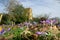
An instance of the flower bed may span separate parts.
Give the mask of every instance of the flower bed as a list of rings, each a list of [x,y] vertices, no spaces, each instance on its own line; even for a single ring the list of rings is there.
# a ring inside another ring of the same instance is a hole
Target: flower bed
[[[24,26],[22,27],[15,26],[13,27],[11,26],[9,27],[2,28],[1,32],[2,32],[0,35],[1,36],[0,39],[3,38],[1,39],[14,40],[53,40],[51,39],[56,40],[58,40],[60,37],[59,35],[60,35],[60,34],[54,34],[56,33],[50,32],[54,30],[53,29],[51,30],[51,29],[44,31],[38,30],[41,29],[41,27],[39,26],[33,27],[35,26],[29,27]],[[43,29],[43,26],[42,28]]]

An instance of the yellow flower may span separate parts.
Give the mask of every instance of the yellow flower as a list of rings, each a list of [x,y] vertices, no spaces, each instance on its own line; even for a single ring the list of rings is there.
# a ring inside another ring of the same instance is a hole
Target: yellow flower
[[[0,33],[2,31],[2,27],[0,27]]]

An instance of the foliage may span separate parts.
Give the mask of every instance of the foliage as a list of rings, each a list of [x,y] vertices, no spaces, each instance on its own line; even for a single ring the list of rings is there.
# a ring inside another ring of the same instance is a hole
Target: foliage
[[[10,19],[11,21],[10,15],[6,14],[4,14],[1,21],[1,24],[10,24],[11,23]]]
[[[18,5],[18,4],[13,8],[15,9],[11,9],[11,11],[8,12],[8,14],[3,14],[3,15],[2,19],[1,24],[12,24],[12,22],[16,23],[16,24],[27,21],[27,19],[28,19],[26,15],[28,13],[24,10],[26,10],[22,5]],[[9,9],[9,10],[10,10],[10,9]]]

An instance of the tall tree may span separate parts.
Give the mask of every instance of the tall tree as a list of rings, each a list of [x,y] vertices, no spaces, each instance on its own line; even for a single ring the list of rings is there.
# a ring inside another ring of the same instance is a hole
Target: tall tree
[[[9,12],[13,10],[15,6],[19,4],[17,0],[9,0],[9,2],[7,6],[6,5],[7,8],[8,13]]]
[[[23,4],[19,4],[16,0],[10,0],[9,4],[7,8],[8,10],[8,14],[9,14],[13,17],[12,20],[13,21],[16,23],[24,22],[27,18],[26,15],[25,8],[21,5]]]

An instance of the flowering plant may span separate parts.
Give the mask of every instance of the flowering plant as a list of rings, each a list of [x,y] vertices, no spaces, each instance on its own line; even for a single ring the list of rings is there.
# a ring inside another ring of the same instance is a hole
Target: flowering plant
[[[44,35],[48,35],[48,33],[44,32],[36,32],[36,34],[43,36]]]
[[[1,26],[0,29],[0,34],[3,34],[4,30]]]
[[[44,21],[46,20],[42,21],[39,22],[43,23],[52,24],[56,23],[56,20],[55,19],[51,20],[46,19],[48,20]]]

